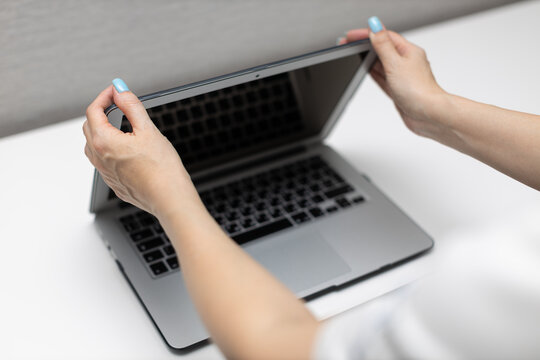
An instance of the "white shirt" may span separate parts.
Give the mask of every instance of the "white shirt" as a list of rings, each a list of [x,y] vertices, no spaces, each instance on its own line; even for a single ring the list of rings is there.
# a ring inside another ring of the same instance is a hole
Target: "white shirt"
[[[314,359],[465,359],[540,359],[540,207],[523,215],[505,225],[460,236],[459,240],[453,238],[446,241],[437,262],[439,266],[430,277],[418,282],[401,297],[393,296],[391,300],[375,301],[327,321],[319,331],[313,354]]]

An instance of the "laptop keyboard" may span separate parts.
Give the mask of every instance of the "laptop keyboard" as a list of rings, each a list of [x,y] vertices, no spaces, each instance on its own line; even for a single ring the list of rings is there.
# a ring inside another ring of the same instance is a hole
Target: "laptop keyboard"
[[[315,219],[324,217],[364,202],[365,198],[359,193],[337,173],[319,155],[294,162],[207,190],[200,192],[201,198],[209,212],[226,233],[238,244],[243,244],[256,239],[291,227],[300,226]],[[143,210],[118,219],[128,233],[134,246],[153,277],[157,277],[179,269],[178,259],[168,237],[155,217]]]

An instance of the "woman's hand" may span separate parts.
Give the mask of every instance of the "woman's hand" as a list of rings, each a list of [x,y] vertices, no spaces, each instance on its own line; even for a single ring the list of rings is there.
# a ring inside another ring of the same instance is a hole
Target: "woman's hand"
[[[387,31],[376,16],[368,19],[369,29],[360,29],[348,31],[345,37],[339,40],[339,44],[369,38],[379,58],[372,68],[371,76],[393,101],[407,127],[416,134],[428,137],[473,157],[540,191],[540,145],[540,117],[536,115],[521,113],[479,103],[447,93],[436,83],[424,50],[408,41],[400,35],[391,31]]]
[[[173,146],[159,131],[149,117],[143,105],[122,81],[123,87],[119,87],[122,93],[112,86],[107,87],[88,107],[86,112],[87,120],[82,127],[87,141],[85,154],[100,173],[105,181],[119,198],[155,215],[172,213],[181,205],[186,209],[191,204],[198,205],[200,200],[190,178]],[[122,110],[132,125],[133,133],[124,133],[110,124],[103,110],[114,103]],[[174,200],[183,200],[181,204]]]
[[[442,130],[439,124],[433,120],[436,116],[437,104],[444,99],[446,94],[437,83],[432,73],[425,51],[421,48],[409,42],[402,36],[394,32],[386,30],[376,16],[369,19],[370,30],[365,28],[347,31],[346,36],[339,40],[340,44],[363,39],[369,37],[373,47],[379,58],[370,71],[373,78],[385,93],[393,100],[396,107],[407,127],[415,133],[423,136],[434,137]]]

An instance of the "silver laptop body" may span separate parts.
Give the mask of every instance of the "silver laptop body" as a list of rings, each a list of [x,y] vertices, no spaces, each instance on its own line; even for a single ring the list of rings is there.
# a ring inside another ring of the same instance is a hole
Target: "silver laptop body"
[[[429,250],[433,245],[431,238],[397,207],[363,174],[354,168],[323,142],[376,58],[368,41],[362,41],[320,51],[142,97],[142,101],[152,119],[178,150],[207,208],[227,233],[298,296],[303,298],[344,285],[356,279],[392,266]],[[208,335],[190,299],[183,281],[181,267],[166,235],[154,217],[118,200],[96,172],[94,178],[91,204],[97,230],[122,272],[168,345],[176,349],[190,349],[207,339]],[[120,109],[113,106],[106,111],[111,124],[126,131],[131,130]]]

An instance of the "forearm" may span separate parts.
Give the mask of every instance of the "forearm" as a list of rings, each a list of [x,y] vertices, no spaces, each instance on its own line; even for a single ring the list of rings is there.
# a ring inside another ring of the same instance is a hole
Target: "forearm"
[[[178,254],[185,282],[189,292],[202,319],[214,340],[227,356],[235,358],[268,358],[287,357],[299,359],[308,357],[318,324],[299,299],[260,265],[256,262],[226,235],[204,209],[203,205],[192,204],[160,219]]]
[[[446,145],[450,146],[483,162],[525,184],[540,191],[540,116],[513,111],[477,102],[457,96],[448,94],[440,99],[431,115],[435,123],[439,124],[439,131],[432,132],[432,138]]]

